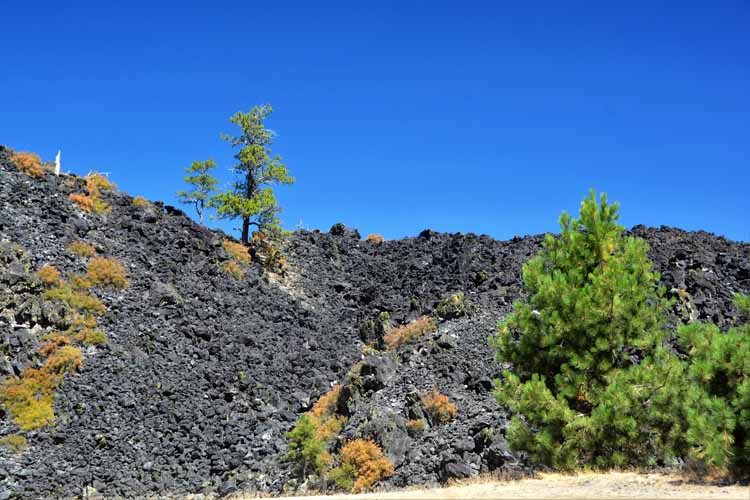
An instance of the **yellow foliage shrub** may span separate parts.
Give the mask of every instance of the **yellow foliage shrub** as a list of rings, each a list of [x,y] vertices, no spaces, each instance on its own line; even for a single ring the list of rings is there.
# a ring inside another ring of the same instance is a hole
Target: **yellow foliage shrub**
[[[115,259],[109,258],[95,257],[88,263],[86,278],[95,286],[110,286],[117,289],[127,288],[128,282],[125,276],[125,269],[123,265]]]
[[[37,154],[28,152],[17,152],[11,158],[11,160],[16,167],[30,177],[39,178],[44,174],[44,170],[42,166],[40,157]]]
[[[230,254],[232,258],[240,263],[247,264],[251,263],[251,258],[249,254],[248,249],[243,244],[234,242],[226,238],[223,242],[223,248]]]
[[[73,274],[69,276],[68,280],[71,288],[76,291],[87,291],[93,287],[93,283],[87,276],[83,276],[79,274]]]
[[[223,271],[238,280],[241,280],[244,276],[244,272],[237,263],[236,261],[230,260],[223,263],[222,267]]]
[[[84,313],[97,314],[104,314],[105,308],[101,301],[84,291],[74,289],[69,285],[60,285],[45,292],[43,297],[50,300],[58,300],[65,303],[71,308]]]
[[[77,256],[82,257],[91,257],[96,254],[96,250],[94,246],[83,241],[79,240],[71,243],[67,248],[69,252]]]
[[[347,443],[341,450],[339,457],[340,466],[331,471],[331,476],[339,486],[350,490],[355,493],[370,489],[375,482],[393,476],[394,464],[386,458],[381,448],[373,440],[363,439],[357,439]]]
[[[134,206],[145,207],[149,207],[153,204],[143,197],[139,196],[133,198],[132,203]]]
[[[384,342],[388,348],[394,350],[404,344],[409,343],[428,333],[433,332],[437,330],[437,324],[433,318],[427,316],[423,316],[404,326],[391,330],[384,338]]]
[[[28,442],[25,436],[20,435],[16,434],[10,434],[0,438],[0,446],[4,446],[8,448],[15,453],[21,453],[25,451],[28,447]]]
[[[447,396],[439,393],[436,388],[433,388],[431,392],[422,396],[422,401],[433,422],[438,423],[445,423],[455,418],[457,412],[457,408],[455,404],[451,402]]]
[[[369,234],[365,239],[365,241],[375,244],[380,244],[384,242],[384,238],[382,235],[376,234]]]
[[[103,332],[99,330],[84,329],[77,334],[76,333],[75,340],[87,345],[102,345],[107,343],[108,339],[107,335]]]
[[[58,285],[62,284],[62,280],[60,271],[52,265],[45,265],[36,273],[36,277],[46,286],[49,287]]]
[[[42,367],[42,371],[52,374],[60,374],[78,371],[83,365],[83,355],[80,349],[69,345],[65,345],[53,351]]]
[[[60,376],[40,369],[28,368],[22,373],[21,378],[8,378],[0,386],[0,400],[11,415],[15,423],[24,431],[39,429],[47,426],[53,423],[55,418],[53,408],[55,396],[55,390],[60,380]]]

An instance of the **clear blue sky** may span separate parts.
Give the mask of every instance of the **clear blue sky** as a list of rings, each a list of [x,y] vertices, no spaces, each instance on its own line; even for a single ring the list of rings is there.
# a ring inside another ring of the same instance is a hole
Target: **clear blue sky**
[[[746,1],[524,2],[256,2],[246,1],[200,2],[96,2],[8,2],[0,11],[0,141],[21,150],[34,150],[50,161],[59,147],[63,152],[63,169],[82,174],[92,169],[106,171],[123,190],[175,205],[183,169],[194,159],[216,158],[226,183],[232,151],[218,136],[233,131],[228,116],[258,103],[270,102],[276,111],[267,124],[278,133],[275,151],[283,155],[298,184],[279,189],[285,226],[327,229],[336,221],[391,238],[414,235],[427,226],[441,231],[486,233],[499,238],[556,230],[560,211],[574,211],[591,186],[621,202],[622,223],[629,227],[639,223],[709,230],[737,240],[750,240],[750,3]]]

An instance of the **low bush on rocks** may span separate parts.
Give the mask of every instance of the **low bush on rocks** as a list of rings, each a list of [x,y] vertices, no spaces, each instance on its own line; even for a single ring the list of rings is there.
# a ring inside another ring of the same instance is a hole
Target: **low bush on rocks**
[[[98,197],[86,194],[75,193],[71,193],[68,198],[86,213],[93,213],[97,215],[104,215],[111,212],[109,205]]]
[[[337,384],[327,393],[318,400],[309,413],[311,420],[316,427],[316,436],[323,441],[327,442],[339,434],[346,422],[346,417],[336,414],[338,402],[341,394],[342,386]]]
[[[411,419],[407,420],[406,425],[407,429],[409,433],[414,435],[419,434],[425,430],[426,424],[423,418],[419,418],[417,419]]]
[[[259,256],[264,269],[271,272],[283,275],[286,261],[280,246],[280,243],[285,234],[281,231],[275,231],[270,233],[267,231],[255,231],[252,237],[252,243],[257,255]]]
[[[96,254],[96,250],[94,246],[85,242],[81,240],[78,240],[71,243],[67,248],[70,253],[79,257],[92,257]]]
[[[314,423],[310,415],[303,414],[293,429],[285,434],[288,441],[289,449],[286,459],[293,462],[298,466],[302,479],[306,478],[311,473],[317,475],[322,475],[331,461],[331,457],[326,450],[326,445],[318,436],[318,428]]]
[[[438,316],[443,319],[452,319],[464,316],[468,313],[468,305],[463,292],[459,292],[451,295],[445,299],[436,307],[435,311]]]
[[[143,207],[149,207],[153,204],[143,197],[139,196],[137,196],[133,198],[132,203],[134,206]]]
[[[46,342],[41,346],[39,350],[39,354],[43,357],[48,357],[56,351],[63,346],[69,345],[71,342],[70,338],[58,332],[50,335]]]
[[[28,442],[25,436],[17,434],[10,434],[0,438],[0,446],[3,446],[9,449],[14,453],[19,454],[24,452],[28,447]]]
[[[237,280],[241,280],[244,276],[244,271],[235,260],[231,260],[223,263],[222,266],[222,270],[227,274]]]
[[[338,403],[341,396],[342,386],[336,385],[316,402],[310,411],[303,415],[293,429],[286,434],[290,448],[287,458],[297,463],[303,478],[310,472],[320,476],[324,471],[325,467],[330,464],[331,460],[327,450],[328,446],[338,435],[347,421],[347,417],[337,414]]]
[[[387,459],[382,450],[374,441],[366,439],[356,439],[345,444],[338,455],[336,460],[341,464],[330,472],[330,476],[339,487],[357,493],[368,490],[378,481],[392,476],[394,471],[394,464]]]
[[[57,388],[62,382],[66,373],[74,373],[82,368],[84,359],[81,349],[71,344],[75,342],[91,345],[98,345],[107,342],[106,334],[96,329],[97,322],[93,315],[105,313],[104,305],[85,290],[94,281],[98,284],[106,284],[114,286],[123,286],[120,278],[124,279],[124,269],[122,274],[109,261],[106,266],[99,266],[94,258],[91,276],[84,277],[73,276],[70,283],[65,283],[57,270],[51,271],[48,265],[36,273],[42,280],[55,285],[44,292],[43,297],[52,300],[58,300],[66,304],[70,309],[66,318],[68,326],[64,333],[54,332],[44,338],[44,342],[39,349],[39,353],[45,360],[41,368],[26,368],[19,378],[9,377],[0,384],[0,402],[12,417],[14,422],[23,430],[36,430],[53,424],[55,419],[53,407]]]
[[[393,329],[384,336],[384,342],[388,349],[394,350],[405,344],[411,343],[426,334],[437,330],[437,325],[434,319],[427,316],[423,316],[404,326]]]
[[[234,242],[226,238],[223,242],[223,247],[228,254],[236,261],[243,264],[250,264],[251,259],[250,255],[246,246],[240,243]]]
[[[422,396],[422,402],[432,423],[439,424],[447,423],[454,419],[457,413],[457,408],[455,404],[451,402],[447,396],[438,392],[437,388],[433,388],[432,391]]]
[[[111,212],[111,207],[101,199],[101,192],[104,190],[111,190],[115,188],[114,184],[110,182],[107,178],[97,173],[93,173],[88,175],[85,179],[87,194],[73,193],[69,195],[69,199],[75,203],[80,209],[88,213],[93,213],[99,215],[103,215]]]
[[[90,195],[95,196],[99,196],[102,191],[115,189],[116,186],[106,177],[98,172],[94,172],[86,176],[85,180],[87,189]]]
[[[83,364],[83,355],[80,349],[69,345],[65,345],[53,350],[49,355],[43,366],[42,370],[48,373],[55,374],[72,373],[80,370]]]
[[[86,292],[81,290],[75,289],[70,284],[63,284],[50,289],[44,293],[43,297],[50,300],[57,300],[63,302],[71,308],[82,313],[94,314],[99,315],[104,314],[105,310],[104,304],[100,300]]]
[[[21,171],[30,177],[36,178],[43,177],[44,171],[42,164],[41,159],[37,154],[29,152],[19,152],[12,155],[11,160],[14,165]]]
[[[378,245],[384,242],[384,238],[382,235],[376,234],[369,234],[365,239],[366,242]]]
[[[125,269],[123,265],[115,259],[111,258],[95,257],[88,263],[86,278],[90,281],[93,286],[111,287],[117,289],[128,288],[128,283],[126,276]]]
[[[50,287],[59,285],[63,282],[60,271],[52,265],[45,265],[37,271],[36,276],[46,287]]]
[[[0,400],[15,422],[22,430],[26,431],[39,429],[52,424],[55,419],[53,408],[55,392],[60,380],[60,375],[48,372],[43,369],[27,368],[23,372],[20,378],[8,378],[0,386]]]

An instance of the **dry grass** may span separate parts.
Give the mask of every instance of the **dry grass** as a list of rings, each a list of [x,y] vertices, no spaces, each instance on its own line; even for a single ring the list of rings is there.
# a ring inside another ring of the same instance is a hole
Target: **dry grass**
[[[555,474],[542,474],[538,477],[507,481],[486,477],[459,483],[449,487],[428,489],[422,488],[356,495],[347,494],[323,496],[285,497],[285,500],[296,498],[307,500],[324,499],[347,500],[395,499],[432,500],[561,499],[618,499],[660,499],[735,499],[750,500],[750,491],[747,486],[725,485],[707,480],[695,480],[683,475],[662,473],[610,472],[606,473],[583,473],[571,475]],[[246,500],[254,497],[238,495],[233,500]]]

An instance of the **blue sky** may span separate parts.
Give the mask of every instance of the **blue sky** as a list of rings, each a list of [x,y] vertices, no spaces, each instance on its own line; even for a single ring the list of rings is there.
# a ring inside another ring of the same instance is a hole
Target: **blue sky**
[[[95,169],[107,172],[124,191],[175,204],[183,169],[196,159],[215,158],[226,184],[232,152],[219,133],[233,131],[229,115],[269,101],[276,111],[267,124],[278,133],[275,150],[284,157],[298,184],[278,189],[285,226],[327,229],[336,221],[390,238],[412,235],[427,227],[442,231],[486,233],[499,238],[556,230],[561,210],[575,212],[590,186],[621,202],[622,224],[668,225],[712,231],[736,240],[750,240],[748,189],[750,181],[750,6],[746,1],[689,2],[471,2],[254,2],[229,0],[222,2],[13,2],[3,6],[0,34],[0,142],[52,159],[58,147],[63,150],[63,169],[82,174]],[[227,221],[220,225],[229,231],[239,225]]]

